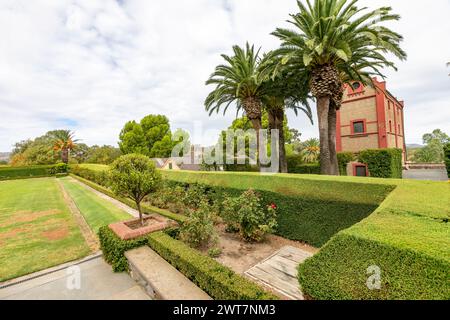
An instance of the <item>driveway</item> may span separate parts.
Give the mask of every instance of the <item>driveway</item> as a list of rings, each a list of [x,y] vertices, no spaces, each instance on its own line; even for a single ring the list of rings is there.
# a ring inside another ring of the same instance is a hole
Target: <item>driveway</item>
[[[111,267],[105,263],[101,255],[97,254],[75,262],[62,265],[16,279],[0,284],[0,299],[27,300],[48,300],[52,299],[61,300],[148,300],[150,299],[146,294],[127,273],[113,273]]]
[[[446,181],[449,179],[447,175],[447,173],[445,169],[412,169],[408,170],[404,170],[403,173],[403,178],[406,179],[425,180],[442,181]]]

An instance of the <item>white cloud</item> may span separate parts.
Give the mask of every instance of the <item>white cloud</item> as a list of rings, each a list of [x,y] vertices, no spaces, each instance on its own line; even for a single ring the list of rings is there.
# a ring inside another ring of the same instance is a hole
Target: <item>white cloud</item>
[[[294,0],[233,0],[147,1],[141,0],[119,1],[44,1],[11,0],[0,2],[0,136],[0,150],[9,150],[14,142],[39,135],[53,129],[68,128],[75,130],[78,138],[89,144],[115,144],[120,130],[125,121],[138,118],[151,113],[161,113],[169,116],[173,128],[182,127],[191,131],[197,122],[202,122],[204,129],[223,129],[235,118],[232,110],[223,118],[220,113],[209,118],[203,108],[203,101],[209,90],[203,84],[217,63],[221,62],[220,53],[229,53],[233,44],[243,44],[248,40],[268,51],[279,43],[270,33],[278,26],[285,26],[290,13],[297,9]],[[399,63],[399,72],[387,71],[389,90],[406,101],[407,142],[419,142],[422,134],[438,127],[450,132],[450,78],[445,63],[450,60],[450,44],[446,40],[450,31],[450,22],[447,15],[450,10],[450,2],[446,0],[434,0],[432,9],[420,1],[360,1],[372,7],[393,3],[394,9],[402,15],[402,20],[394,26],[405,36],[404,46],[409,55],[408,61]],[[290,126],[300,129],[304,137],[317,136],[317,130],[301,115],[297,118],[289,112]],[[217,137],[210,133],[194,138],[200,143],[211,143]]]

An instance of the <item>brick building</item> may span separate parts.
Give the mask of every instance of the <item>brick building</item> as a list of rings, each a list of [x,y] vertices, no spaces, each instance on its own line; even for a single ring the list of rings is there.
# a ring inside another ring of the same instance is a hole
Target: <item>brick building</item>
[[[364,86],[358,82],[354,82],[351,86],[346,85],[342,106],[337,115],[336,148],[338,152],[356,152],[367,149],[390,148],[398,148],[403,150],[404,158],[404,162],[406,159],[406,150],[404,132],[404,102],[396,99],[386,88],[386,82],[380,82],[376,79],[373,80],[374,86]],[[361,176],[368,175],[367,169],[364,164],[355,163],[351,163],[348,168],[348,174]]]

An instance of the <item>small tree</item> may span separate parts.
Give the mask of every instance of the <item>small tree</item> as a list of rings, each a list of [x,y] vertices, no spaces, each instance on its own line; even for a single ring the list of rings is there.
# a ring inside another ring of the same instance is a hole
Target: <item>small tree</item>
[[[143,227],[144,224],[140,202],[149,194],[156,191],[160,185],[161,181],[161,174],[156,169],[154,164],[147,156],[136,154],[127,154],[115,160],[110,171],[111,183],[112,190],[117,194],[123,196],[128,197],[135,201],[139,214],[140,221]]]

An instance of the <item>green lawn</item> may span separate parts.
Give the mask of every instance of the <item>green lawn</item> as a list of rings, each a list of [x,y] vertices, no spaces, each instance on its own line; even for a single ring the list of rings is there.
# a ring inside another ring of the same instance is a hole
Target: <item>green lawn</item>
[[[108,170],[110,167],[108,165],[98,164],[93,164],[83,163],[78,165],[82,168],[86,168],[95,171],[101,171]]]
[[[0,282],[9,279],[40,270],[85,256],[90,251],[73,217],[65,203],[55,178],[37,178],[35,179],[4,181],[0,182]]]
[[[83,215],[91,228],[96,234],[99,228],[103,226],[117,221],[131,219],[131,215],[120,209],[111,203],[97,196],[96,194],[82,186],[68,177],[66,178],[62,178],[59,180],[63,183],[64,187],[72,198]]]

